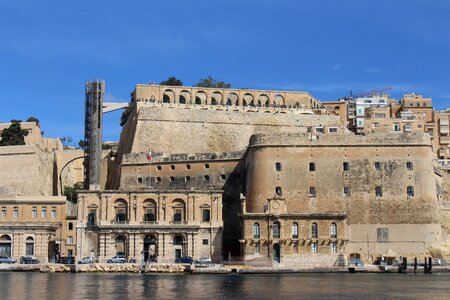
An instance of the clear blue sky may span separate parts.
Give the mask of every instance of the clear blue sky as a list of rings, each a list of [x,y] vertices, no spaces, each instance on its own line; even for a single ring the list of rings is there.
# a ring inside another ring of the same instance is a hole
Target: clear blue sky
[[[118,1],[82,0],[72,1],[44,0],[38,1],[0,0],[0,122],[34,116],[39,118],[46,137],[70,136],[77,141],[83,137],[84,106],[84,85],[86,80],[101,78],[106,81],[108,101],[128,101],[135,84],[161,81],[174,74],[188,86],[209,75],[238,87],[258,89],[300,90],[309,92],[322,101],[333,100],[348,94],[349,90],[362,91],[392,87],[391,95],[397,99],[406,92],[416,92],[433,98],[434,106],[440,109],[450,106],[450,0],[389,0],[365,1],[347,0],[325,1],[242,0],[216,1],[175,0],[169,1]],[[105,115],[104,140],[117,140],[121,129],[119,125],[120,113]]]

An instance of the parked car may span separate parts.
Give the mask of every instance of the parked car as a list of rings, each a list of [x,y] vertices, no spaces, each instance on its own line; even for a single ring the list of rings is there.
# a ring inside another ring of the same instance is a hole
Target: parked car
[[[123,255],[117,255],[107,260],[107,263],[125,263],[126,261],[126,257]]]
[[[78,264],[91,264],[95,262],[94,258],[91,256],[86,256],[88,257],[84,257],[78,261]]]
[[[212,264],[212,261],[210,257],[202,257],[198,259],[195,262],[195,264]]]
[[[10,263],[8,264],[16,263],[16,259],[6,256],[0,256],[0,263]]]
[[[33,256],[22,256],[20,259],[20,264],[38,264],[39,262],[40,261]]]
[[[185,256],[181,257],[175,260],[175,263],[191,263],[193,262],[193,258],[189,256]]]

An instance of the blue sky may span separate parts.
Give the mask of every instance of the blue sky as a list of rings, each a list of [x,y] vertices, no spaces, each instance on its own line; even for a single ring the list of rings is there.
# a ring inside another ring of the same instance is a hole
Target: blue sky
[[[208,75],[230,83],[233,87],[308,91],[321,101],[334,100],[348,94],[349,90],[364,91],[392,87],[391,95],[398,99],[406,92],[415,92],[433,98],[434,106],[440,109],[450,107],[450,0],[390,0],[364,1],[350,0],[296,1],[270,0],[188,1],[183,0],[161,1],[116,1],[0,0],[0,122],[34,116],[40,118],[42,129],[48,137],[70,136],[77,141],[83,138],[84,86],[86,80],[101,78],[106,81],[107,99],[111,101],[128,101],[135,84],[161,81],[173,75],[183,80],[186,85],[192,85]],[[104,140],[117,140],[120,132],[120,113],[105,114]]]

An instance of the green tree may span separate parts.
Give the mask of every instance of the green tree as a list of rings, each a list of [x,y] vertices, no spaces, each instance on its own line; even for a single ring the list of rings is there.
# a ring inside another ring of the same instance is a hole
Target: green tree
[[[122,126],[123,127],[126,123],[131,113],[131,109],[126,109],[122,112],[120,126]]]
[[[230,88],[231,86],[231,84],[223,82],[224,81],[218,81],[213,78],[210,76],[208,76],[208,77],[204,79],[200,79],[200,82],[197,83],[192,86],[198,87],[202,87],[219,88]]]
[[[38,118],[34,117],[30,117],[25,121],[28,122],[35,122],[38,127],[40,124],[40,122]]]
[[[183,82],[179,79],[173,76],[172,76],[168,78],[168,79],[161,82],[160,81],[160,85],[177,86],[182,86],[183,84]]]
[[[80,149],[83,149],[84,150],[86,146],[86,142],[84,140],[80,140],[78,144]]]
[[[11,124],[9,128],[5,128],[1,133],[0,147],[1,146],[23,145],[25,145],[25,141],[24,137],[29,134],[27,130],[25,130],[21,129],[20,120],[11,120]]]
[[[61,140],[61,141],[64,147],[66,147],[70,146],[70,145],[73,141],[74,140],[70,137],[64,137],[59,139]]]
[[[69,201],[76,204],[77,203],[78,195],[78,190],[84,189],[83,188],[83,184],[82,182],[78,182],[71,186],[64,186],[64,193],[63,191],[64,196],[66,196],[68,201]]]

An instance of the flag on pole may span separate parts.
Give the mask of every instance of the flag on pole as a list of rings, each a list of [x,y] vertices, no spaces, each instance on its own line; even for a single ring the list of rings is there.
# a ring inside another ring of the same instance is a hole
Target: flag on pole
[[[151,154],[151,150],[149,150],[147,154],[147,160],[150,161],[151,161],[152,157]]]

